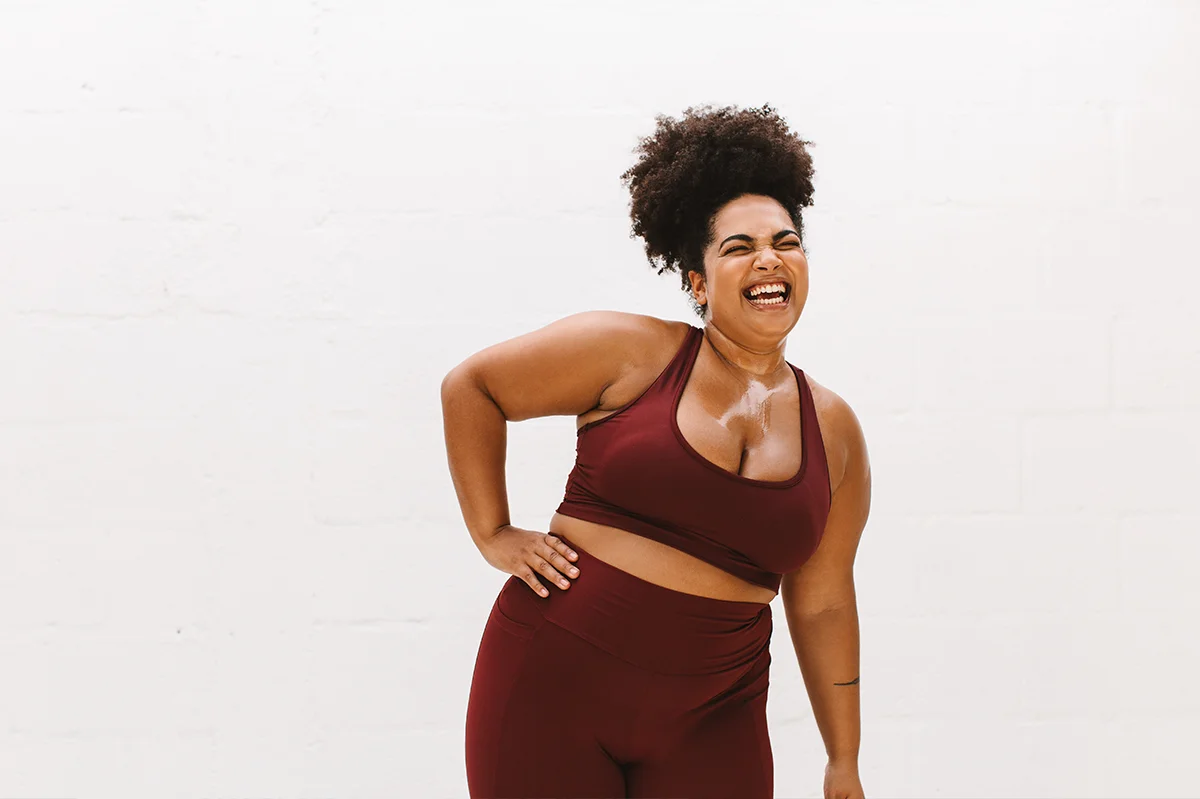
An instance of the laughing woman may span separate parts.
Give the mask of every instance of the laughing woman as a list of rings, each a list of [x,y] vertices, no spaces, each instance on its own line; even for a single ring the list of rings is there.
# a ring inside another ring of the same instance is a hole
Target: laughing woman
[[[642,237],[652,266],[677,273],[702,326],[617,311],[586,311],[481,350],[452,369],[441,384],[449,469],[468,531],[486,562],[510,575],[493,604],[477,653],[466,716],[466,767],[471,797],[771,797],[773,758],[766,719],[773,599],[780,594],[790,636],[827,754],[823,796],[860,798],[859,631],[852,566],[870,506],[870,469],[860,421],[842,398],[784,359],[784,344],[806,305],[810,283],[800,210],[812,202],[812,161],[805,145],[768,104],[759,109],[689,107],[680,121],[660,116],[655,134],[640,140],[638,160],[622,177],[631,191],[633,232]],[[505,485],[506,422],[551,415],[577,416],[576,458],[562,501],[543,532],[511,525]]]

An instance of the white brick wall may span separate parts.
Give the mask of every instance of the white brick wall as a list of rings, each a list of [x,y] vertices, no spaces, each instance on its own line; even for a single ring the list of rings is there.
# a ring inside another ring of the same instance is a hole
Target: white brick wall
[[[850,400],[864,423],[874,464],[875,502],[856,568],[863,633],[863,778],[868,797],[1200,796],[1194,753],[1200,711],[1197,564],[1200,560],[1200,325],[1195,322],[1200,120],[1200,4],[1190,2],[890,3],[462,3],[0,0],[0,796],[465,797],[461,731],[477,638],[503,575],[484,564],[463,528],[444,460],[438,388],[443,373],[473,351],[584,308],[616,308],[694,321],[673,276],[655,277],[631,238],[620,175],[658,112],[678,116],[687,105],[772,102],[815,148],[817,202],[806,218],[813,287],[787,357]],[[787,637],[776,637],[770,711],[779,796],[820,796],[823,752]],[[573,458],[573,421],[554,417],[511,428],[508,483],[516,523],[545,527]],[[430,293],[447,276],[464,287],[452,302]]]

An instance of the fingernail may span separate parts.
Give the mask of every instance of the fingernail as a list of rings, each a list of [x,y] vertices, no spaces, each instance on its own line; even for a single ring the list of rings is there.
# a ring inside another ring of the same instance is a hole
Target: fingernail
[[[569,556],[573,558],[578,558],[577,553],[573,552],[575,551],[569,551]]]
[[[568,571],[572,576],[576,576],[579,572],[577,568],[572,568]]]

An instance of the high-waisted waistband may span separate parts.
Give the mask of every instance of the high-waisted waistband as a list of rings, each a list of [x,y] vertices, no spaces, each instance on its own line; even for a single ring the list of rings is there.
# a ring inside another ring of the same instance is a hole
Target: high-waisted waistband
[[[757,660],[768,649],[772,628],[771,606],[767,603],[719,599],[686,593],[654,584],[596,558],[563,535],[555,533],[578,553],[579,575],[565,591],[549,585],[550,597],[537,597],[525,582],[514,577],[506,584],[500,600],[510,614],[520,616],[537,607],[546,620],[572,632],[617,657],[658,674],[711,674],[739,669]],[[514,609],[512,602],[523,605]]]

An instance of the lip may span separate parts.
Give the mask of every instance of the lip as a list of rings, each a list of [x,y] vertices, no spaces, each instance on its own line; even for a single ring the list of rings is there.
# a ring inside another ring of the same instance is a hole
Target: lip
[[[774,277],[776,278],[763,279],[751,282],[743,287],[742,292],[744,292],[756,286],[760,285],[778,283],[782,283],[787,286],[790,294],[793,287],[790,281],[781,277]]]
[[[756,311],[767,313],[779,312],[790,310],[792,300],[794,292],[790,286],[789,287],[787,298],[784,302],[765,306],[756,304],[748,299],[743,294],[742,299],[746,304]]]
[[[745,286],[742,290],[742,299],[754,310],[767,313],[783,311],[790,309],[794,292],[794,288],[790,281],[780,277],[772,277],[774,278],[763,279],[755,281]],[[758,285],[770,284],[781,283],[787,287],[787,297],[785,301],[781,303],[764,306],[756,304],[750,300],[745,296],[745,292]]]

